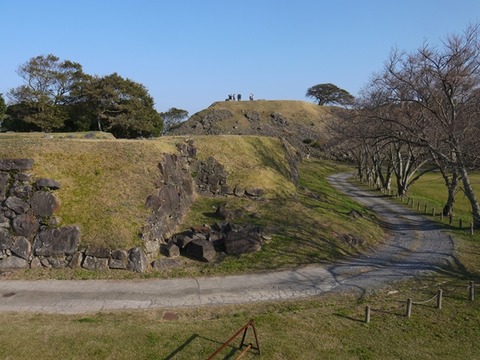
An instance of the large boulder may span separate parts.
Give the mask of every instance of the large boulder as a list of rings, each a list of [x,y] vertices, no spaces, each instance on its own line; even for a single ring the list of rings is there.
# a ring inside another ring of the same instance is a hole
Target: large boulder
[[[159,271],[170,270],[168,269],[177,268],[183,266],[183,263],[180,259],[176,258],[168,258],[164,259],[159,259],[153,262],[152,267],[153,265],[153,268]]]
[[[240,209],[228,209],[226,208],[226,204],[221,204],[223,205],[218,206],[214,215],[221,219],[229,221],[241,218],[243,215],[243,211]]]
[[[260,250],[262,245],[262,240],[260,232],[258,228],[253,227],[251,228],[247,227],[237,231],[232,231],[227,234],[225,238],[225,248],[226,254],[231,255],[241,255],[241,254],[254,252]]]
[[[216,254],[215,249],[213,243],[207,240],[201,239],[196,239],[188,243],[186,247],[186,255],[203,261],[209,262],[213,262],[216,258]]]
[[[36,236],[33,246],[33,251],[36,256],[48,256],[69,255],[73,255],[77,250],[80,240],[80,230],[78,226],[68,226],[55,229],[48,229],[41,232]]]
[[[134,272],[142,273],[146,271],[148,265],[146,256],[144,252],[141,248],[137,247],[130,249],[128,256],[128,269]]]

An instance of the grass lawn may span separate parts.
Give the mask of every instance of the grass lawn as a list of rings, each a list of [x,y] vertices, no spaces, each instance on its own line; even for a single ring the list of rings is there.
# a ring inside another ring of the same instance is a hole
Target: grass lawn
[[[386,288],[366,297],[333,294],[297,301],[216,307],[194,308],[65,316],[57,315],[3,314],[0,320],[0,357],[7,359],[87,359],[205,359],[252,318],[257,331],[262,357],[256,356],[254,350],[243,358],[251,359],[476,359],[479,351],[478,332],[480,325],[480,308],[477,301],[469,302],[467,287],[464,281],[443,276],[435,276]],[[416,301],[429,300],[439,287],[444,290],[442,310],[435,309],[435,302],[413,306],[411,318],[405,318],[406,300],[410,297]],[[237,358],[241,336],[216,358],[220,359]],[[364,324],[365,305],[372,307],[371,323]],[[251,329],[247,331],[246,342],[254,342]],[[177,320],[166,320],[168,312]]]

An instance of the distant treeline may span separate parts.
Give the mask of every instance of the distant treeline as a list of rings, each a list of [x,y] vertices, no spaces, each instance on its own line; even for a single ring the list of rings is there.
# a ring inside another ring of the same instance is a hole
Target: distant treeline
[[[0,93],[0,131],[13,131],[24,132],[33,131],[56,132],[88,131],[93,130],[110,132],[118,138],[156,137],[162,134],[164,123],[162,115],[170,120],[170,112],[160,113],[155,110],[153,99],[143,85],[114,73],[106,76],[94,76],[84,73],[82,66],[78,63],[67,60],[62,61],[57,57],[51,54],[47,56],[37,56],[20,66],[17,73],[24,80],[24,84],[7,92],[8,104]],[[174,118],[178,120],[178,109],[174,109]],[[185,117],[189,114],[183,111],[181,116]]]

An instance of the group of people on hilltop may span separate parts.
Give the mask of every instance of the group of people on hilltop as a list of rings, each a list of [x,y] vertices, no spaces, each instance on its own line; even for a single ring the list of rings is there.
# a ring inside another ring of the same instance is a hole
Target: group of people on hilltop
[[[241,94],[229,94],[227,99],[225,100],[228,101],[241,101],[242,97]],[[250,101],[252,101],[254,100],[254,96],[253,93],[250,93],[249,98]]]

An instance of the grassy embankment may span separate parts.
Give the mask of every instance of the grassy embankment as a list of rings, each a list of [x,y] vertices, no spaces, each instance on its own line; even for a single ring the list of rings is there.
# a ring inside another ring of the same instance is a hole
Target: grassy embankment
[[[231,197],[225,198],[198,198],[187,215],[181,230],[195,225],[220,221],[213,216],[216,206],[226,202],[228,207],[244,209],[244,215],[238,223],[256,223],[272,235],[273,239],[264,246],[261,252],[245,255],[240,258],[228,257],[216,264],[207,264],[184,258],[184,266],[169,273],[150,272],[140,275],[123,271],[96,272],[79,269],[55,271],[43,270],[26,270],[9,274],[13,278],[111,278],[191,276],[202,274],[217,275],[293,267],[326,261],[361,250],[340,241],[340,234],[351,233],[366,240],[366,246],[373,246],[381,236],[381,232],[368,212],[344,197],[339,195],[324,182],[317,181],[331,172],[338,171],[338,167],[326,163],[306,162],[302,166],[301,186],[297,189],[290,180],[290,168],[280,141],[269,137],[197,136],[198,158],[205,159],[213,155],[229,172],[229,184],[265,189],[265,194],[261,200]],[[49,177],[59,181],[63,187],[56,192],[62,205],[58,213],[63,225],[78,224],[82,232],[81,246],[102,246],[127,249],[141,243],[138,234],[148,213],[144,206],[146,197],[153,192],[158,173],[157,165],[162,153],[175,151],[175,144],[185,141],[185,137],[170,137],[157,140],[138,140],[132,141],[108,140],[62,139],[28,135],[1,137],[0,157],[32,157],[35,161],[33,172],[36,177]],[[347,214],[354,208],[366,216],[353,221]]]
[[[86,358],[107,359],[204,359],[250,319],[254,319],[259,336],[263,359],[478,359],[478,330],[480,326],[480,308],[477,302],[468,302],[467,281],[477,279],[480,265],[478,239],[476,234],[475,240],[463,236],[456,243],[455,263],[446,271],[402,284],[396,284],[361,298],[331,295],[327,297],[317,297],[306,300],[233,306],[167,310],[178,315],[178,320],[170,321],[164,319],[165,311],[119,312],[71,316],[18,314],[2,314],[0,321],[0,357],[14,359],[36,358],[41,359],[53,358],[82,359]],[[277,226],[286,226],[281,222],[290,220],[288,215],[295,216],[312,224],[306,215],[319,214],[315,221],[325,220],[318,234],[334,232],[338,228],[346,232],[358,226],[345,215],[351,207],[364,211],[333,192],[324,179],[326,175],[336,168],[315,162],[307,162],[302,165],[302,185],[305,189],[293,194],[292,198],[305,205],[297,214],[291,209],[279,219]],[[434,309],[434,303],[414,306],[411,319],[404,318],[406,298],[411,297],[416,301],[428,299],[435,294],[438,288],[444,289],[443,310]],[[366,304],[372,305],[372,320],[369,325],[362,322]],[[206,200],[195,205],[207,214],[211,211],[212,203]],[[428,198],[420,182],[412,192]],[[219,358],[239,353],[233,348],[229,348]],[[271,211],[260,207],[253,209],[267,216]],[[282,237],[275,236],[270,245],[283,242]],[[286,252],[292,249],[286,240],[285,250],[276,253]],[[464,250],[466,241],[470,244],[469,253]],[[299,251],[293,259],[305,256]],[[322,258],[328,258],[330,251],[326,251]],[[314,230],[305,228],[305,235]],[[349,221],[351,229],[343,228]],[[283,208],[276,206],[276,214]],[[259,357],[247,355],[251,360]],[[288,253],[277,257],[283,259]],[[267,245],[265,252],[271,251]]]

